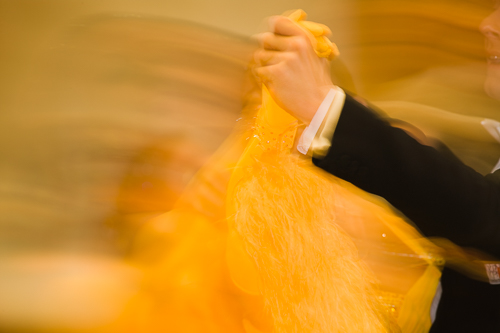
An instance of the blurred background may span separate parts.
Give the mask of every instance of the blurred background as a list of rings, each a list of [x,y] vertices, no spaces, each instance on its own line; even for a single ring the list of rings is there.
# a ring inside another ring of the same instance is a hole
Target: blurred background
[[[500,120],[499,105],[483,93],[485,69],[483,39],[477,27],[493,8],[490,0],[235,0],[133,1],[0,0],[0,322],[0,328],[23,331],[87,329],[103,325],[117,317],[124,303],[136,294],[141,280],[141,270],[127,261],[136,234],[146,221],[171,209],[193,177],[232,132],[241,116],[245,92],[245,73],[255,45],[250,36],[265,29],[264,18],[300,7],[308,13],[308,19],[326,24],[333,32],[330,39],[338,45],[342,56],[332,64],[332,72],[337,84],[375,103],[386,115],[407,121],[448,144],[457,155],[480,172],[487,174],[500,154],[499,144],[485,139],[483,133],[461,131],[450,123],[473,124],[484,118]]]

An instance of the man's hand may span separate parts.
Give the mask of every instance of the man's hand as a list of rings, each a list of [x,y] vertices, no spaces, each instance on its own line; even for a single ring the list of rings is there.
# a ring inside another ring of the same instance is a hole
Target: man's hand
[[[319,106],[333,85],[330,75],[328,59],[317,57],[305,30],[288,18],[283,16],[275,16],[270,19],[271,32],[261,33],[258,37],[261,48],[255,52],[254,56],[257,64],[256,73],[267,87],[275,101],[285,110],[304,123],[309,124]]]

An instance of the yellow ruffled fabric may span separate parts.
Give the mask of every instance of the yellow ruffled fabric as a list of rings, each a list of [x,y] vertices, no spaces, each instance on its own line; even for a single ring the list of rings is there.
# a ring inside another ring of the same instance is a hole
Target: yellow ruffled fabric
[[[271,317],[273,332],[414,332],[427,332],[431,326],[430,307],[439,282],[442,260],[437,249],[382,201],[377,201],[351,185],[319,171],[308,161],[290,154],[297,126],[297,121],[275,103],[264,85],[262,93],[263,99],[250,140],[234,170],[228,187],[227,206],[227,217],[229,229],[226,257],[231,278],[235,285],[248,294],[262,297]],[[289,13],[290,18],[307,31],[318,55],[331,59],[339,52],[325,36],[331,31],[325,26],[304,20],[306,16],[302,10]],[[247,332],[256,330],[247,320]]]
[[[246,333],[297,332],[428,332],[431,324],[430,309],[438,284],[443,261],[439,249],[423,237],[384,201],[314,167],[309,158],[291,153],[298,122],[275,103],[264,86],[261,107],[251,127],[230,137],[208,164],[200,172],[174,210],[149,222],[138,237],[134,258],[144,270],[143,290],[132,302],[114,328],[115,332],[235,332]],[[305,14],[299,10],[291,16],[313,35],[322,56],[329,57],[337,54],[324,39],[328,28],[304,20]],[[227,190],[207,195],[207,190],[227,185]],[[213,203],[225,198],[224,208]]]
[[[141,230],[131,251],[130,261],[141,274],[142,283],[127,304],[121,316],[112,323],[103,323],[102,327],[81,328],[81,332],[124,333],[201,333],[342,332],[428,332],[431,324],[430,309],[438,285],[444,258],[455,267],[478,279],[487,279],[484,263],[450,243],[440,239],[439,248],[423,237],[384,201],[314,167],[309,159],[291,152],[296,133],[297,121],[277,106],[263,86],[262,100],[246,103],[252,111],[244,113],[241,123],[248,122],[227,139],[205,167],[197,174],[174,209],[149,221]],[[304,11],[295,11],[289,16],[307,31],[319,56],[330,58],[339,53],[325,37],[330,32],[326,26],[306,21]],[[120,301],[115,289],[104,291],[103,299]],[[251,121],[254,106],[263,102],[255,121]]]

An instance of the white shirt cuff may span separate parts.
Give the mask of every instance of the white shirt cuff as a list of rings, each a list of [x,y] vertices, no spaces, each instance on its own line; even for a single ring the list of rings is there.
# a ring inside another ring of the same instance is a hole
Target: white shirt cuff
[[[305,129],[302,134],[300,138],[297,146],[297,150],[302,154],[306,155],[311,146],[314,139],[321,125],[324,120],[336,94],[336,90],[332,88],[328,93],[319,107],[309,125]]]
[[[483,126],[488,132],[488,133],[494,137],[496,141],[500,142],[500,122],[490,119],[485,118],[487,119],[482,120],[481,123]]]
[[[500,142],[500,122],[491,119],[485,118],[487,119],[482,120],[481,123],[483,126],[492,137],[498,142]],[[492,173],[499,169],[500,169],[500,158],[499,160],[491,172]]]

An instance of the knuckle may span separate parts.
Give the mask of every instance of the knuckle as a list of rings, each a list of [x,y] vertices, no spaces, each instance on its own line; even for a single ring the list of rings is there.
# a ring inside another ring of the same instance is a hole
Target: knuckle
[[[262,35],[261,43],[263,47],[268,47],[272,46],[272,39],[274,35],[273,33],[267,32]]]
[[[286,24],[286,22],[287,18],[279,15],[280,16],[276,16],[272,17],[272,23],[274,23],[274,27],[276,28],[280,28],[284,25],[282,24]]]
[[[308,41],[305,36],[297,36],[296,40],[297,46],[299,50],[303,50],[307,49],[308,45]]]
[[[274,37],[274,33],[270,32],[264,32],[262,35],[262,40],[265,41],[269,41],[269,40],[273,35]]]
[[[255,61],[260,62],[258,61],[262,60],[264,51],[261,49],[258,50],[254,52],[254,57]]]
[[[292,39],[291,38],[290,44],[291,48],[296,51],[302,51],[306,49],[307,47],[307,42],[304,36],[298,36]]]

